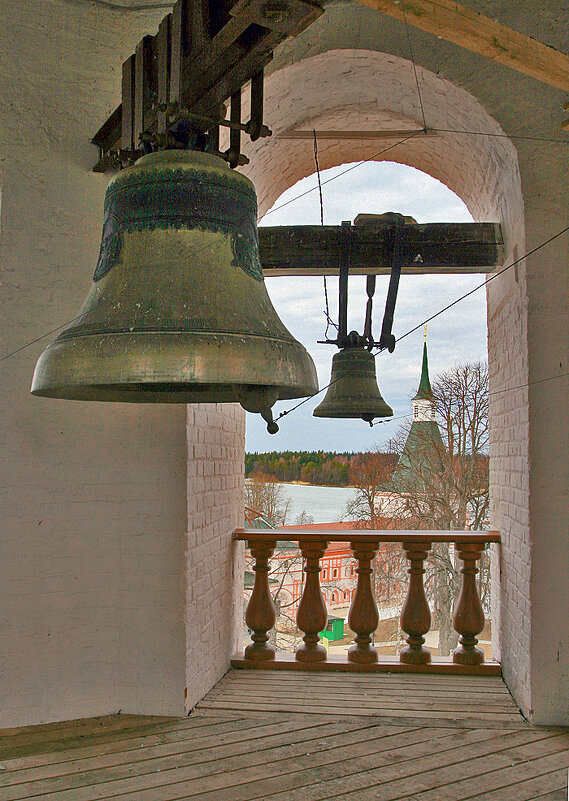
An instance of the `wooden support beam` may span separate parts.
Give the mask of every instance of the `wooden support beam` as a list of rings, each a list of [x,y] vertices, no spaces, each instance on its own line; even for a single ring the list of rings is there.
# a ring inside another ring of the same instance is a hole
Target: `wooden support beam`
[[[173,102],[178,102],[180,98],[181,74],[184,52],[188,44],[187,37],[187,0],[178,0],[172,10],[171,33],[170,76],[169,99]]]
[[[135,83],[135,57],[133,54],[124,62],[122,70],[122,113],[119,117],[115,111],[111,118],[121,131],[121,139],[123,147],[130,150],[134,150],[134,131],[135,97],[134,89]]]
[[[355,225],[348,228],[340,226],[279,226],[258,228],[260,257],[264,276],[304,275],[338,275],[347,232],[351,240],[350,274],[389,274],[392,266],[392,226],[380,228],[368,225]],[[433,274],[490,273],[503,263],[503,248],[500,225],[495,223],[431,223],[427,224],[406,224],[400,228],[402,267],[402,274]]]
[[[307,140],[313,142],[315,132],[318,140],[368,140],[391,139],[405,139],[428,135],[429,137],[438,136],[436,132],[430,129],[415,129],[350,130],[291,130],[280,133],[275,138],[279,139],[298,140]]]
[[[134,135],[134,148],[139,147],[140,138],[147,127],[152,106],[152,88],[155,84],[153,72],[153,47],[154,37],[146,36],[137,44],[135,55],[135,82]]]
[[[288,36],[297,34],[324,12],[318,0],[288,0],[284,3],[262,3],[258,0],[224,0],[223,8],[213,0],[177,0],[171,15],[169,55],[170,69],[168,94],[170,101],[176,101],[189,113],[216,119],[222,104],[262,71],[272,58],[273,50]],[[164,96],[166,51],[168,36],[164,20],[156,37],[147,37],[138,45],[135,72],[130,71],[131,59],[123,75],[123,98],[126,102],[124,128],[122,123],[123,107],[119,106],[91,140],[101,149],[103,156],[95,167],[95,171],[106,171],[109,161],[108,154],[118,148],[129,150],[137,147],[140,133],[163,133],[164,119],[159,120],[153,101]],[[212,29],[211,9],[215,11]]]
[[[156,41],[157,59],[157,100],[159,104],[165,104],[169,102],[170,84],[171,52],[171,27],[172,15],[168,14],[160,24]],[[157,119],[157,132],[164,134],[167,130],[167,118],[165,113],[159,113]]]
[[[486,16],[473,11],[451,0],[357,0],[362,4],[401,21],[405,18],[410,25],[442,38],[472,52],[490,59],[549,85],[569,92],[569,55],[497,22]]]

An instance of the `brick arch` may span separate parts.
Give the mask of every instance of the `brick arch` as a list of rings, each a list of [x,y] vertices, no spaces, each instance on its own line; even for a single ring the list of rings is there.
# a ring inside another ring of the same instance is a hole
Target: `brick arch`
[[[287,188],[314,172],[313,141],[279,139],[279,134],[293,129],[421,129],[422,120],[411,62],[389,53],[352,49],[330,49],[275,69],[266,79],[266,120],[275,135],[245,147],[251,162],[245,171],[257,187],[260,214],[264,214]],[[463,200],[475,220],[500,222],[504,241],[504,264],[509,264],[525,251],[524,202],[517,149],[475,95],[423,68],[416,66],[428,128],[438,129],[437,136],[418,136],[374,158],[409,165],[438,179]],[[527,390],[505,399],[497,394],[490,398],[491,442],[491,486],[493,526],[503,531],[501,564],[493,563],[493,653],[501,661],[508,684],[523,709],[531,707],[526,655],[530,653],[530,627],[518,625],[520,608],[529,603],[529,499],[526,470],[516,504],[511,502],[511,484],[517,463],[527,465],[529,436]],[[488,284],[488,345],[491,388],[497,393],[504,387],[521,385],[528,381],[527,302],[526,266],[522,261],[519,270],[512,270]],[[394,142],[354,140],[324,140],[319,143],[319,162],[322,169],[370,158]],[[458,134],[451,131],[484,132],[484,136]],[[521,569],[516,548],[527,557]],[[517,588],[521,581],[525,589],[521,601]],[[512,434],[512,419],[520,420]]]
[[[284,191],[299,180],[314,172],[313,143],[309,140],[279,140],[279,134],[296,129],[417,129],[423,126],[411,62],[390,54],[365,50],[341,49],[310,56],[270,74],[266,82],[266,117],[274,136],[246,147],[252,162],[245,171],[257,187],[260,214],[264,214]],[[436,129],[480,131],[493,136],[475,136],[451,133],[438,133],[433,136],[419,135],[378,156],[376,160],[391,160],[414,167],[441,181],[463,200],[476,221],[498,220],[510,237],[522,229],[523,207],[516,149],[497,123],[473,95],[421,67],[417,67],[427,125]],[[322,140],[319,144],[319,161],[322,169],[365,159],[394,144],[393,140]]]

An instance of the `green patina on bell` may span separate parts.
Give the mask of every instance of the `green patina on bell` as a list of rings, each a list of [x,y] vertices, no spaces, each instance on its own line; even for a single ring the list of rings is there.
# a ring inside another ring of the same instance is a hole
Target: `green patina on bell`
[[[376,377],[375,356],[362,346],[347,346],[333,356],[331,379],[324,399],[313,411],[313,416],[331,418],[360,418],[370,423],[375,418],[393,416],[393,410],[384,400],[379,390]]]
[[[240,401],[244,407],[271,420],[270,408],[276,400],[310,396],[318,390],[315,366],[305,348],[292,337],[279,318],[267,294],[258,254],[257,204],[254,186],[246,177],[229,169],[221,158],[208,154],[184,151],[165,151],[144,156],[133,166],[118,174],[109,185],[105,201],[105,219],[100,254],[89,294],[76,319],[47,348],[36,363],[31,392],[36,395],[73,400],[172,403]]]

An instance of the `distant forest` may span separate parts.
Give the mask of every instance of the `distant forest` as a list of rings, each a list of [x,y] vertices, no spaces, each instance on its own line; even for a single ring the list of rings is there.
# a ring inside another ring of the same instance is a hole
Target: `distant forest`
[[[245,453],[245,476],[269,476],[283,482],[300,481],[317,485],[346,486],[350,485],[350,463],[359,456],[349,452],[340,453],[320,451],[310,452],[286,451],[282,452],[256,453]]]

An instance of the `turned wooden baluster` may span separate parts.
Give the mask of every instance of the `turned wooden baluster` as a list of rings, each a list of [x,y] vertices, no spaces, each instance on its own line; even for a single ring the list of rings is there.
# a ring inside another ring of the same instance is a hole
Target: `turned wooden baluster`
[[[298,646],[295,653],[296,659],[305,662],[316,662],[325,661],[327,657],[326,649],[320,642],[319,632],[325,628],[327,621],[327,612],[320,586],[319,576],[320,570],[320,560],[323,556],[327,547],[327,542],[312,543],[300,541],[299,544],[305,564],[304,571],[306,575],[305,583],[297,614],[297,624],[299,629],[304,632],[303,643]]]
[[[371,563],[374,558],[379,546],[379,542],[371,542],[367,543],[349,543],[353,553],[358,562],[357,572],[358,576],[357,586],[348,616],[348,626],[356,633],[355,644],[348,649],[348,661],[356,663],[367,664],[376,662],[378,658],[377,649],[371,645],[372,635],[376,630],[379,620],[378,611],[372,588],[371,577],[372,572]]]
[[[424,562],[431,547],[431,542],[403,542],[402,544],[410,564],[408,571],[409,577],[408,593],[401,614],[401,628],[409,635],[406,640],[408,644],[400,651],[400,661],[407,664],[420,665],[429,663],[431,659],[430,649],[422,647],[425,640],[423,635],[429,631],[431,620],[431,615],[424,589],[423,578],[425,572]]]
[[[484,543],[456,543],[455,547],[459,557],[463,563],[461,570],[462,578],[462,583],[460,592],[453,615],[453,627],[460,634],[459,641],[460,645],[453,652],[453,662],[464,665],[476,665],[484,663],[484,656],[482,651],[476,647],[478,634],[483,630],[485,622],[484,612],[479,596],[475,578],[478,571],[476,563],[484,549]]]
[[[254,661],[262,661],[275,659],[275,649],[268,642],[269,636],[267,632],[274,626],[276,619],[276,612],[270,592],[268,579],[269,567],[269,561],[274,551],[275,543],[270,541],[248,542],[251,553],[256,562],[253,568],[255,572],[254,587],[246,611],[246,624],[254,632],[251,636],[252,642],[245,650],[245,658]]]

